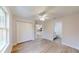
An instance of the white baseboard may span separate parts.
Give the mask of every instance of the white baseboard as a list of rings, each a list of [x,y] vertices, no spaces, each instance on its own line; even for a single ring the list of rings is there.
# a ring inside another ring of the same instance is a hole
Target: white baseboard
[[[63,42],[62,44],[68,46],[69,46],[78,50],[79,50],[79,47],[75,46],[76,45],[71,45],[67,43]]]

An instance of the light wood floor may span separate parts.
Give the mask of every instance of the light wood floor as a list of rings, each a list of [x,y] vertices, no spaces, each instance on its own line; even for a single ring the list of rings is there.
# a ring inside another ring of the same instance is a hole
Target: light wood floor
[[[19,44],[15,45],[12,50],[12,53],[79,53],[79,50],[77,50],[73,48],[63,45],[62,45],[60,40],[58,41],[59,40],[55,41],[51,41],[44,39],[39,39],[31,41],[30,41]]]

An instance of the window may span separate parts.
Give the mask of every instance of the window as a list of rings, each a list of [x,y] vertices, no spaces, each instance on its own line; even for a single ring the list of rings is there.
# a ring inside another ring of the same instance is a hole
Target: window
[[[8,35],[8,30],[9,32],[8,27],[8,22],[7,15],[5,11],[1,6],[0,9],[0,51],[4,49],[6,44],[8,44],[8,39],[7,41]]]

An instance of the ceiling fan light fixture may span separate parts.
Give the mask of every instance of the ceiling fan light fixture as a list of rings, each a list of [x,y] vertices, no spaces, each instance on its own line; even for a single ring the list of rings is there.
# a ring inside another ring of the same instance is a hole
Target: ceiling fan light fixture
[[[42,21],[45,21],[45,18],[43,17],[39,19]]]
[[[41,21],[45,21],[47,15],[46,14],[44,15],[39,17]]]

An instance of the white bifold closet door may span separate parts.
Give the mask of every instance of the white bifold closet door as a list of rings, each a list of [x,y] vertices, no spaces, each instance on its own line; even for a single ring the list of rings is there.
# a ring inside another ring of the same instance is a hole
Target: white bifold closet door
[[[17,32],[16,30],[17,34],[17,43],[26,42],[24,41],[34,40],[34,31],[33,24],[32,23],[22,22],[16,22],[17,26]]]

